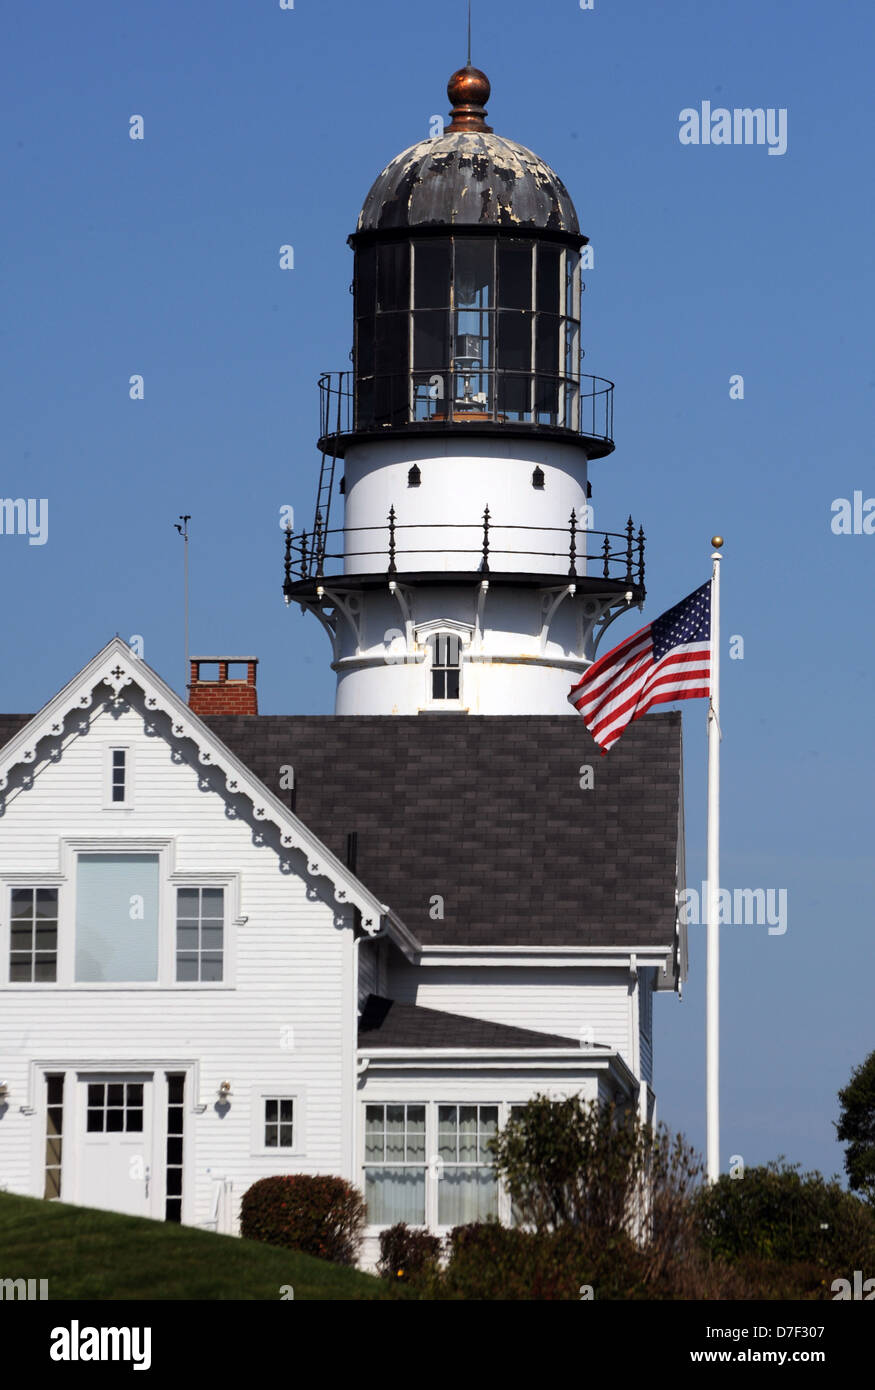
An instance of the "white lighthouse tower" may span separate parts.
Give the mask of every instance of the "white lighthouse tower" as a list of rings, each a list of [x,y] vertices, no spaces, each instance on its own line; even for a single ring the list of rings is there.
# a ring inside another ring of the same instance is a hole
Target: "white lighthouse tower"
[[[588,467],[613,451],[613,384],[581,373],[581,248],[586,245],[571,198],[556,173],[525,147],[494,134],[485,121],[490,85],[484,73],[468,65],[450,79],[451,122],[443,135],[417,143],[393,160],[372,185],[353,235],[355,336],[352,370],[320,378],[322,466],[313,528],[287,537],[285,598],[316,614],[330,636],[337,681],[336,714],[574,714],[566,694],[592,660],[603,631],[616,615],[644,599],[644,535],[630,520],[620,532],[595,530]]]

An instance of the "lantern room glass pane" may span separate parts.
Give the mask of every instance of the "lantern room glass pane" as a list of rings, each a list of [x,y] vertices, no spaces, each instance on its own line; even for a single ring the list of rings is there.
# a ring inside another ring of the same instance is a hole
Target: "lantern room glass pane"
[[[560,319],[558,315],[539,313],[536,317],[536,342],[535,365],[538,372],[559,375],[559,349]]]
[[[409,314],[398,312],[380,316],[376,338],[376,368],[378,377],[396,376],[407,372],[408,364]]]
[[[487,309],[492,306],[494,290],[494,242],[490,239],[456,239],[454,254],[454,304],[457,309]]]
[[[579,321],[580,315],[580,273],[579,269],[580,257],[578,253],[567,249],[565,253],[566,275],[566,302],[565,313],[569,317]]]
[[[376,245],[362,246],[357,252],[355,263],[355,315],[359,318],[373,315],[376,308]]]
[[[372,376],[374,372],[375,357],[374,352],[374,319],[371,317],[357,322],[356,345],[356,361],[357,371],[360,376]]]
[[[527,372],[531,370],[532,345],[532,322],[534,315],[530,313],[499,311],[498,346],[498,366],[501,371]]]
[[[431,369],[437,371],[446,370],[449,357],[449,316],[445,309],[421,310],[413,315],[413,326],[414,348],[413,365],[416,370]]]
[[[532,308],[532,251],[533,243],[522,241],[501,242],[498,246],[498,302],[501,308],[509,309],[513,308],[527,310]]]
[[[410,304],[410,248],[407,242],[394,242],[379,245],[377,259],[377,284],[378,308],[379,312],[403,309],[408,309]]]
[[[450,240],[437,240],[414,245],[414,308],[448,308],[450,303]]]
[[[560,290],[560,273],[561,247],[542,243],[538,248],[537,263],[537,306],[539,310],[555,314],[561,313]]]
[[[561,422],[558,418],[559,406],[559,382],[557,377],[538,375],[535,382],[535,417],[538,424],[557,425]]]

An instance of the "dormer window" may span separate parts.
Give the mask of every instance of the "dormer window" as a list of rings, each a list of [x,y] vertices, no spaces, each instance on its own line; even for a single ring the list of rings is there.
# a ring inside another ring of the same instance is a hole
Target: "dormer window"
[[[461,640],[457,634],[447,633],[439,633],[428,639],[432,655],[431,675],[433,700],[449,700],[458,701],[460,697],[460,672]]]

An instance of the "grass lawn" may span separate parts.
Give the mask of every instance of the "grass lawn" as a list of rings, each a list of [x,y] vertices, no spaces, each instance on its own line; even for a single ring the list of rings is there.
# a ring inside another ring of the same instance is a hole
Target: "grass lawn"
[[[281,1300],[280,1286],[292,1285],[295,1300],[364,1300],[391,1297],[385,1284],[375,1277],[300,1253],[191,1228],[0,1192],[0,1278],[47,1278],[49,1299],[128,1299]]]

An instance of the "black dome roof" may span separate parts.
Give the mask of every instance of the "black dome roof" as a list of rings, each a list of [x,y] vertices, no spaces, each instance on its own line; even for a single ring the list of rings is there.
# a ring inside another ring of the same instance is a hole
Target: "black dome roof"
[[[557,174],[531,151],[513,141],[496,135],[485,121],[485,105],[491,90],[487,76],[469,64],[452,75],[446,91],[453,105],[452,122],[442,135],[416,143],[397,156],[377,178],[366,198],[357,226],[357,233],[430,226],[475,225],[553,231],[580,238],[578,218],[569,193]]]
[[[544,229],[580,235],[576,209],[561,178],[534,153],[514,141],[483,131],[448,131],[443,135],[417,143],[397,156],[377,178],[366,198],[358,221],[357,232],[450,224],[481,224],[523,229]]]

